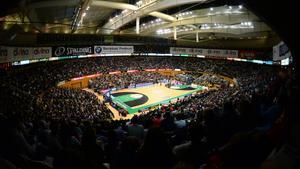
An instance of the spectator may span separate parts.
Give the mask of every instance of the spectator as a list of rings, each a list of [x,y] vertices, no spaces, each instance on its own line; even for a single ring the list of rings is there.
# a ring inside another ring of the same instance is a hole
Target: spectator
[[[134,116],[131,120],[131,122],[129,126],[128,127],[128,135],[130,136],[134,136],[141,140],[144,138],[144,128],[140,125],[138,125],[138,121],[137,116]]]
[[[174,156],[167,142],[167,140],[163,132],[160,128],[151,128],[147,133],[144,143],[142,146],[138,156],[138,168],[143,169],[154,169],[152,168],[161,169],[170,169],[174,164]]]

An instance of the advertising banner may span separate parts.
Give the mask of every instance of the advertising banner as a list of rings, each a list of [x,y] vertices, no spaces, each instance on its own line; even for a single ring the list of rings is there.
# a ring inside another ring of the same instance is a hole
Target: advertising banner
[[[45,58],[50,58],[52,54],[52,52],[51,47],[12,47],[0,46],[0,61],[1,63],[6,62],[13,62],[18,61],[31,60]]]
[[[287,45],[286,45],[282,40],[279,44],[273,47],[273,59],[274,61],[278,61],[286,59],[291,57],[291,53]]]
[[[8,47],[2,46],[0,46],[0,63],[10,62],[8,60],[9,51]]]
[[[71,56],[86,55],[93,54],[94,52],[93,48],[91,46],[87,46],[73,47],[60,46],[58,47],[53,47],[52,49],[53,57],[67,56]]]
[[[122,72],[120,71],[115,71],[113,72],[109,72],[110,75],[116,74],[120,74]]]
[[[94,46],[95,55],[96,54],[130,54],[134,52],[134,47],[132,46]]]
[[[145,69],[146,72],[155,72],[157,70],[155,69]]]
[[[135,84],[131,84],[126,88],[130,89],[135,88]]]
[[[239,50],[239,58],[252,59],[254,59],[258,57],[257,54],[258,56],[258,52],[253,50]]]
[[[127,73],[132,73],[139,72],[139,70],[127,70]]]
[[[136,88],[144,87],[148,86],[152,86],[154,84],[151,82],[147,83],[140,83],[135,85]]]
[[[199,55],[209,56],[220,57],[238,57],[238,50],[232,50],[214,49],[210,49],[194,48],[190,48],[174,47],[170,47],[170,53],[173,54],[182,54]]]

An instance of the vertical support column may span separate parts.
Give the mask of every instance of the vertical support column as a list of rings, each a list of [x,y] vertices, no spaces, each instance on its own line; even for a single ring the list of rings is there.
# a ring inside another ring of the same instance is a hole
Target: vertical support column
[[[177,40],[177,33],[176,26],[173,27],[174,36],[174,40]]]
[[[137,17],[136,20],[136,34],[139,34],[140,32],[140,17]]]
[[[196,36],[196,42],[199,42],[199,33],[197,31]]]

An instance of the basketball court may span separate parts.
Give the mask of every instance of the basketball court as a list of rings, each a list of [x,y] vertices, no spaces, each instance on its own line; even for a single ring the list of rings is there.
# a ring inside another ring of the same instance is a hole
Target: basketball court
[[[175,99],[184,97],[185,96],[190,95],[196,92],[206,89],[206,87],[202,86],[198,86],[182,85],[172,86],[169,88],[164,86],[164,85],[155,84],[153,85],[144,87],[128,89],[124,89],[116,91],[111,94],[112,101],[117,104],[121,107],[127,110],[129,114],[133,114],[138,112],[140,110],[144,110],[150,107],[158,106],[158,105],[162,104],[166,104]]]

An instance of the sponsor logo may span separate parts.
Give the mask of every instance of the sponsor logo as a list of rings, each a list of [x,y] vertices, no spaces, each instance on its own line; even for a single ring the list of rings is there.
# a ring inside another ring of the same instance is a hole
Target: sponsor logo
[[[98,46],[95,48],[95,53],[100,54],[102,51],[102,47]]]
[[[279,57],[284,57],[286,53],[290,52],[289,51],[289,49],[287,45],[285,44],[283,44],[279,46]]]
[[[16,56],[28,56],[29,54],[29,49],[21,48],[15,48],[13,51],[13,55]]]
[[[60,56],[64,54],[65,52],[65,47],[58,47],[57,49],[56,47],[55,53],[54,51],[55,56]]]
[[[92,53],[91,47],[87,47],[85,48],[67,48],[67,55],[82,54],[88,54]]]
[[[117,54],[128,53],[132,53],[134,49],[133,50],[133,46],[94,46],[94,52],[97,54],[103,53],[108,54]]]
[[[54,55],[56,56],[69,55],[67,56],[74,55],[80,55],[91,54],[92,52],[92,48],[90,47],[75,48],[71,47],[57,47],[55,50]]]
[[[34,48],[33,53],[35,55],[40,55],[49,54],[50,52],[50,50],[45,48]]]
[[[6,49],[1,49],[0,47],[0,56],[8,56],[8,50]]]

